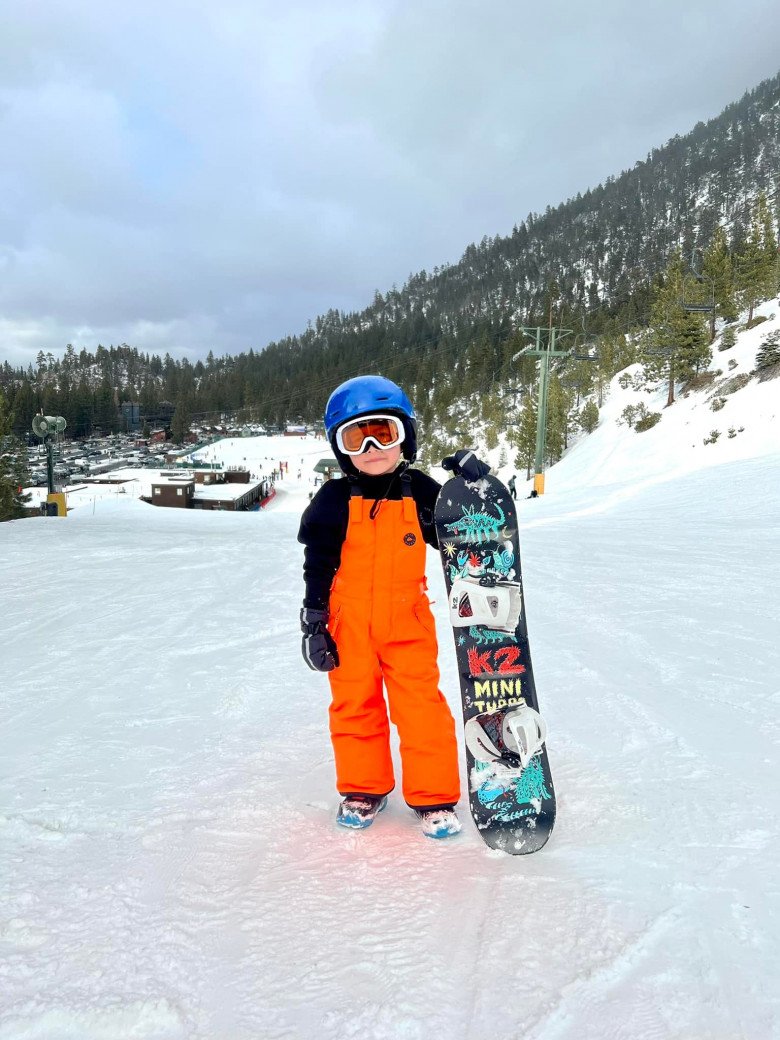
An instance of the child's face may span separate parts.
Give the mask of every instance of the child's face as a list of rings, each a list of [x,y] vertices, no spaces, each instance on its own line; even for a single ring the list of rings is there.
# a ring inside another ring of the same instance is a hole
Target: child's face
[[[358,455],[349,457],[359,472],[369,475],[381,475],[390,473],[397,467],[401,454],[401,446],[397,445],[391,448],[380,449],[370,444],[367,450]]]

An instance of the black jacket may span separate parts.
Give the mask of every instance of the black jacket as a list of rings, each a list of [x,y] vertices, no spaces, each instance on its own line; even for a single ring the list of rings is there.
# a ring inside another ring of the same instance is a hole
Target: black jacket
[[[368,476],[360,474],[357,478],[328,480],[319,490],[303,514],[297,540],[306,547],[304,557],[305,607],[327,610],[331,585],[341,560],[341,549],[347,534],[351,488],[357,486],[361,495],[367,500],[400,500],[402,496],[401,470],[396,470],[392,475]],[[438,548],[434,520],[434,506],[441,486],[435,480],[418,470],[407,469],[410,479],[410,487],[424,540],[429,545]]]

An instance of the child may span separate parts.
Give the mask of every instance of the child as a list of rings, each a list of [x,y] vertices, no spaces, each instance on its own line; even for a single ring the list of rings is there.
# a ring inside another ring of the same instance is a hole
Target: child
[[[386,687],[390,718],[399,732],[404,798],[420,817],[425,835],[438,838],[457,834],[461,827],[454,810],[460,795],[457,742],[453,717],[439,688],[435,624],[425,592],[426,543],[438,547],[433,515],[440,484],[411,466],[416,454],[416,424],[412,405],[401,387],[380,376],[361,376],[342,383],[328,399],[325,416],[326,434],[346,479],[325,481],[304,513],[297,539],[305,545],[304,577],[306,589],[301,615],[303,656],[312,669],[328,672],[331,689],[330,726],[341,802],[336,822],[346,827],[368,827],[383,808],[395,784],[390,750],[388,712],[382,688]],[[462,451],[444,461],[446,467],[474,481],[490,470],[470,452]]]

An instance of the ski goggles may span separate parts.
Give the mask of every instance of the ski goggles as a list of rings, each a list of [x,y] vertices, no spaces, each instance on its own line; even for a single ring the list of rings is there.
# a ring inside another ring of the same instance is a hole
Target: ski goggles
[[[336,445],[345,455],[361,455],[371,443],[380,450],[392,448],[400,445],[405,440],[405,430],[402,422],[394,416],[378,414],[361,417],[346,423],[339,427],[336,432]]]

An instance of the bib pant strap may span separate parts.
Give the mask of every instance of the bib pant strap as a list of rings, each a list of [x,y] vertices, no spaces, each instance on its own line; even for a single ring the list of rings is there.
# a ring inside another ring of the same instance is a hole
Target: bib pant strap
[[[418,522],[416,506],[412,493],[411,486],[411,477],[407,470],[401,474],[401,481],[403,500],[403,518],[408,523]]]

